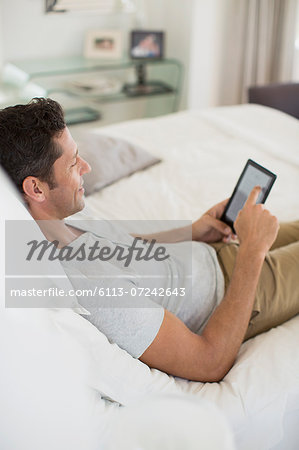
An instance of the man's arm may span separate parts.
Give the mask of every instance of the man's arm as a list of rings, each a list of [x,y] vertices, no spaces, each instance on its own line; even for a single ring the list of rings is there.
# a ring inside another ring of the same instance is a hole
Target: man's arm
[[[167,311],[158,334],[153,342],[139,359],[148,365],[170,374],[197,381],[220,381],[232,366],[234,362],[246,332],[251,315],[257,285],[263,262],[266,254],[275,239],[279,227],[276,217],[272,216],[263,206],[255,204],[260,191],[259,187],[255,188],[250,195],[243,209],[239,214],[235,226],[240,242],[240,246],[230,284],[225,297],[210,318],[201,336],[197,335],[189,330],[177,317]]]
[[[159,243],[174,243],[193,240],[209,243],[216,242],[222,240],[225,242],[229,242],[231,238],[235,238],[231,228],[226,224],[220,220],[219,220],[223,213],[225,207],[228,201],[228,198],[212,207],[207,211],[196,221],[192,225],[156,233],[144,235],[142,234],[132,234],[133,237],[140,238],[150,241],[154,240]]]

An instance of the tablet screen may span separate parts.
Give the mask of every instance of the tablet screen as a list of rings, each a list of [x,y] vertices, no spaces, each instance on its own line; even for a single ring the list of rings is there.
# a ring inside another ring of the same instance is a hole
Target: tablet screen
[[[233,223],[237,217],[238,213],[243,207],[250,193],[255,186],[259,185],[262,189],[257,199],[257,203],[264,203],[276,177],[275,175],[260,166],[260,168],[255,162],[253,166],[250,160],[246,166],[240,178],[236,188],[226,210],[225,215],[227,219]]]

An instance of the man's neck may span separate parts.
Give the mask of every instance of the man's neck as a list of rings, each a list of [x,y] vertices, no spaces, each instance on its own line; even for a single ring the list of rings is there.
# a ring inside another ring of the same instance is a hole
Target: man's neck
[[[84,232],[65,223],[64,219],[58,218],[44,211],[34,211],[29,208],[29,210],[32,216],[37,223],[42,232],[48,241],[52,242],[57,241],[59,242],[58,247],[61,248],[69,244]]]
[[[84,232],[68,225],[62,220],[37,220],[37,223],[47,240],[51,242],[58,241],[58,247],[61,248],[69,244],[73,241]]]

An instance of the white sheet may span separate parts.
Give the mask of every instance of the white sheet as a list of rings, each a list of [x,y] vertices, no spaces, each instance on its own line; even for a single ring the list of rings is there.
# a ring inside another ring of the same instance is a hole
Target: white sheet
[[[219,108],[201,112],[196,111],[184,112],[160,118],[129,122],[98,129],[99,133],[122,137],[142,146],[163,159],[163,163],[124,179],[87,199],[87,214],[93,217],[113,219],[196,219],[213,204],[229,196],[246,161],[250,157],[276,173],[278,177],[266,205],[282,220],[298,219],[299,214],[299,152],[298,148],[299,136],[298,121],[280,112],[252,104],[234,107]],[[177,379],[176,383],[180,388],[201,398],[215,402],[225,414],[233,427],[238,449],[269,449],[284,439],[283,421],[286,416],[298,418],[299,402],[299,316],[287,323],[253,339],[242,345],[236,364],[221,383],[203,384]],[[292,442],[288,442],[291,449],[295,439],[299,446],[299,427],[293,426]],[[147,231],[154,231],[152,223]]]

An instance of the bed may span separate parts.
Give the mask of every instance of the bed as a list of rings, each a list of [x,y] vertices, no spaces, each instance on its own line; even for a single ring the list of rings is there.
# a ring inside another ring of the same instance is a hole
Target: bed
[[[196,219],[212,205],[229,196],[248,157],[269,168],[279,176],[267,203],[268,207],[283,221],[297,219],[299,215],[299,198],[298,194],[299,180],[299,125],[297,120],[276,110],[256,105],[217,108],[203,111],[188,111],[152,119],[132,121],[97,129],[93,132],[128,140],[132,143],[141,146],[157,157],[161,158],[163,162],[144,171],[138,172],[86,198],[85,214],[93,218],[140,220],[149,221],[148,231],[154,231],[150,220]],[[236,363],[222,382],[205,384],[176,379],[154,371],[155,384],[167,392],[167,386],[188,392],[200,399],[210,400],[218,406],[227,418],[233,430],[237,449],[296,449],[299,444],[299,316],[283,325],[251,340],[242,345]],[[126,403],[127,396],[122,400],[116,395],[113,400]],[[81,130],[73,129],[74,137]],[[149,392],[148,386],[145,382],[144,390]]]
[[[237,450],[287,450],[297,449],[299,444],[299,317],[244,343],[239,352],[235,365],[220,383],[206,383],[192,382],[169,376],[157,370],[150,369],[114,344],[110,344],[105,336],[73,310],[56,309],[47,311],[29,310],[21,321],[26,331],[15,342],[22,342],[22,359],[26,360],[26,372],[32,364],[29,381],[30,389],[24,403],[34,397],[33,381],[41,372],[44,377],[48,366],[60,365],[60,374],[65,362],[76,360],[74,367],[88,367],[78,382],[84,382],[93,393],[91,403],[76,416],[78,391],[85,402],[90,393],[71,385],[67,390],[73,402],[59,390],[62,404],[51,419],[63,417],[72,403],[73,423],[80,423],[82,436],[92,435],[86,424],[87,417],[97,429],[97,444],[111,433],[112,418],[122,406],[127,407],[138,404],[146,398],[164,394],[189,394],[200,403],[212,402],[226,419],[232,432]],[[194,220],[212,205],[229,196],[247,159],[252,158],[279,175],[266,204],[281,221],[297,219],[299,215],[299,153],[298,149],[299,129],[297,120],[279,111],[256,105],[243,105],[199,111],[186,111],[158,118],[139,120],[93,129],[93,134],[126,140],[161,158],[162,162],[122,179],[87,197],[85,210],[77,214],[74,219],[144,220],[147,232],[156,231],[157,220]],[[18,411],[26,410],[17,403],[24,397],[23,384],[17,376],[19,362],[16,358],[16,363],[1,374],[5,381],[14,379],[14,390],[0,390],[1,399],[8,397],[14,406],[14,416],[23,421],[20,433],[20,446],[14,445],[15,449],[23,448],[21,438],[25,439],[23,431],[28,416],[31,421],[32,409],[19,416]],[[14,339],[7,338],[20,324],[20,311],[3,310],[0,316],[1,323],[0,332],[6,335],[6,344],[1,350],[1,355],[14,354],[18,345],[13,346]],[[58,338],[60,359],[50,359],[42,370],[37,361],[44,361],[45,345],[49,349]],[[0,194],[8,218],[20,217],[18,211],[13,215],[15,204],[1,185]],[[43,430],[39,442],[50,440],[52,435],[44,424],[46,416],[39,413],[38,426],[34,426],[34,432]],[[70,448],[98,448],[94,445],[84,444],[76,437]],[[51,403],[54,391],[45,389],[42,397],[50,402],[54,411],[55,405]],[[83,131],[77,126],[71,130],[75,139]],[[3,432],[7,433],[9,417],[5,415]],[[27,340],[29,335],[31,348],[28,360]],[[44,338],[43,322],[50,334]],[[65,347],[69,357],[64,359],[63,352]],[[35,338],[37,323],[40,338]],[[42,448],[30,444],[28,448]]]

